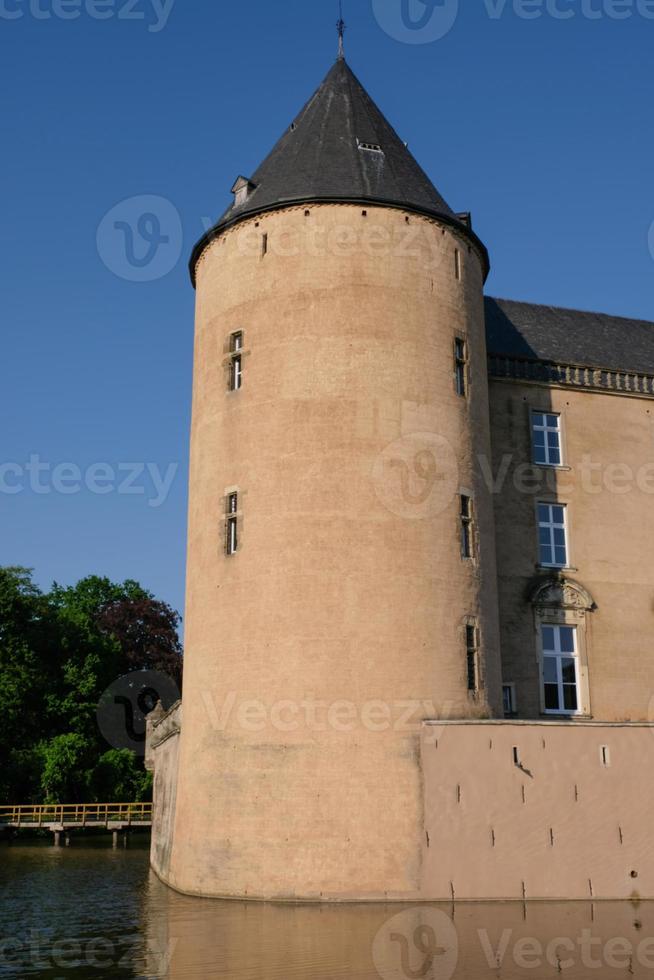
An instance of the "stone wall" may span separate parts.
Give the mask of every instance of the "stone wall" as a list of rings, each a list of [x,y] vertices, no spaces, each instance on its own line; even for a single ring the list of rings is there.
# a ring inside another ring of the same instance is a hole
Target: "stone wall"
[[[180,701],[164,713],[160,706],[146,718],[146,768],[154,773],[153,805],[153,820],[151,842],[151,865],[160,876],[165,878],[169,871],[173,843],[176,808],[178,767],[179,738],[182,721],[182,702]]]
[[[435,722],[424,724],[421,749],[425,786],[424,896],[431,899],[479,900],[588,899],[654,899],[654,849],[650,820],[654,807],[654,729],[653,725],[546,722]]]

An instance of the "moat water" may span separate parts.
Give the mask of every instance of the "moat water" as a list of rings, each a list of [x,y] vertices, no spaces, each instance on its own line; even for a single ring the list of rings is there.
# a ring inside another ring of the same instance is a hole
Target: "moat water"
[[[609,978],[654,977],[654,903],[601,903],[389,906],[285,906],[202,900],[181,896],[166,888],[149,870],[147,840],[114,851],[104,838],[57,849],[44,843],[0,845],[0,978],[36,977],[51,980],[119,978],[171,978],[177,980],[388,980],[479,980],[483,978]]]

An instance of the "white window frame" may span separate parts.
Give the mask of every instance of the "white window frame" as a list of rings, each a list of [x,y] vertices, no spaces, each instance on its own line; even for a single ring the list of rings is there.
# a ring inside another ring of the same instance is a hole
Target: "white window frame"
[[[243,363],[242,363],[244,344],[244,340],[243,331],[238,330],[230,335],[230,365],[229,363],[230,381],[229,387],[232,392],[238,391],[242,388],[243,382]]]
[[[579,637],[576,625],[547,622],[541,622],[540,628],[541,683],[542,687],[543,712],[548,715],[579,716],[583,714],[583,693]],[[563,682],[562,667],[563,660],[573,660],[575,667],[575,685],[577,708],[573,710],[564,708],[564,690],[566,686],[572,686]],[[546,700],[545,685],[553,683],[545,680],[545,660],[556,662],[556,669],[559,703],[559,707],[555,709],[546,707]],[[562,652],[561,647],[561,633],[562,629],[571,630],[574,640],[574,652]],[[553,630],[555,641],[553,651],[545,651],[543,634],[544,628]]]
[[[561,413],[542,410],[532,409],[530,418],[531,428],[532,460],[535,465],[551,467],[564,467],[563,429]],[[537,448],[535,438],[536,432],[544,432],[544,460],[536,459]],[[550,457],[552,452],[549,442],[549,434],[555,432],[558,438],[558,444],[556,448],[559,456],[559,462],[553,462]],[[545,422],[541,425],[537,424],[536,419],[539,415]],[[556,425],[554,426],[548,424],[550,419],[556,419]]]
[[[228,557],[234,556],[238,550],[238,491],[231,491],[227,494],[226,505],[226,527],[225,552]]]
[[[559,502],[545,501],[537,501],[536,508],[536,518],[538,533],[538,557],[540,566],[550,568],[570,568],[569,522],[567,505]],[[565,551],[565,561],[561,563],[556,561],[544,561],[541,540],[541,528],[549,528],[550,536],[549,546],[553,558],[556,558],[556,548],[555,535],[555,530],[563,530]],[[554,521],[553,508],[560,508],[563,512],[563,524]],[[541,507],[547,507],[549,511],[549,518],[547,522],[541,521]]]

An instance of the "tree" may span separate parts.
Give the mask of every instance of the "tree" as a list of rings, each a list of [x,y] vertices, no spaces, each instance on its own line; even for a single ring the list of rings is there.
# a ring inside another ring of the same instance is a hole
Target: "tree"
[[[121,676],[145,668],[165,673],[181,685],[182,649],[177,633],[180,616],[133,580],[113,584],[108,578],[89,576],[70,588],[55,584],[47,594],[35,587],[29,570],[22,568],[0,568],[0,785],[0,802],[16,803],[97,801],[97,794],[107,797],[99,802],[129,802],[147,795],[148,781],[140,761],[132,752],[114,754],[117,746],[107,744],[98,728],[97,711],[104,692]],[[116,797],[125,791],[130,794],[122,801]]]
[[[93,758],[94,744],[75,732],[54,737],[44,748],[41,787],[45,803],[75,803],[84,802],[88,799],[89,767]]]
[[[178,634],[180,617],[170,606],[148,594],[109,601],[100,609],[97,619],[98,628],[107,636],[111,636],[118,642],[123,660],[128,670],[157,670],[169,675],[181,690],[182,674],[182,649]]]
[[[103,754],[98,761],[91,777],[91,786],[94,802],[105,803],[115,801],[137,802],[148,801],[152,798],[152,775],[145,771],[134,753],[126,749],[112,749]]]

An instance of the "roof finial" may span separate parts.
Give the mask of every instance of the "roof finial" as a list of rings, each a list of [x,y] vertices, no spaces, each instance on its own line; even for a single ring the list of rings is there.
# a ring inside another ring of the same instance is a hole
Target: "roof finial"
[[[346,27],[343,17],[343,0],[339,0],[339,18],[337,25],[339,39],[338,56],[338,60],[344,60],[344,35]]]

